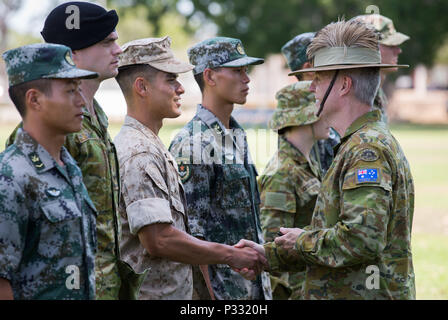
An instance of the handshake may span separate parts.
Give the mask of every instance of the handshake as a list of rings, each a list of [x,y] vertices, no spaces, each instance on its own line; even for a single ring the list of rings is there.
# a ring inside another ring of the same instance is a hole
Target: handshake
[[[241,239],[234,247],[240,249],[235,251],[236,254],[231,257],[231,261],[228,263],[232,269],[242,275],[246,280],[255,280],[256,276],[260,274],[260,273],[269,269],[269,265],[266,256],[264,246],[249,240]],[[274,241],[277,247],[281,247],[286,250],[293,250],[298,237],[304,230],[297,228],[280,228],[279,237],[274,238]]]

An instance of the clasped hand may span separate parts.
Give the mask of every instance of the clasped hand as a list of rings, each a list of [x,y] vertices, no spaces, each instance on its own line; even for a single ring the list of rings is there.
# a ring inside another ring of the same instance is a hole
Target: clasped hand
[[[245,267],[241,268],[231,268],[235,271],[241,274],[245,278],[249,280],[255,280],[256,276],[260,274],[264,270],[268,269],[269,266],[267,261],[264,246],[249,240],[242,239],[233,247],[240,248],[250,247],[258,253],[260,258],[256,268],[249,268]],[[280,231],[283,235],[275,238],[274,241],[277,247],[280,247],[286,250],[293,250],[298,237],[304,230],[297,228],[280,228]]]

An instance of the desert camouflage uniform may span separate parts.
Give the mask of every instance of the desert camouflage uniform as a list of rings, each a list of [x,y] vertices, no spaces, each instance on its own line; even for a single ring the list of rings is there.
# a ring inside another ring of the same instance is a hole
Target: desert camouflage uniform
[[[135,272],[142,273],[147,269],[151,268],[140,289],[139,299],[145,300],[150,299],[156,300],[165,299],[192,299],[193,286],[192,271],[191,265],[176,262],[162,258],[151,256],[140,242],[137,233],[143,226],[160,223],[169,223],[179,230],[188,231],[187,223],[185,194],[177,170],[177,164],[158,136],[145,126],[130,116],[126,116],[124,125],[115,139],[121,169],[122,195],[120,203],[120,212],[123,229],[123,240],[121,244],[121,250],[123,259],[132,266]]]
[[[95,299],[95,276],[94,269],[96,245],[95,219],[96,211],[84,185],[80,169],[65,148],[61,148],[61,157],[65,167],[58,165],[48,152],[40,145],[23,129],[19,129],[14,144],[0,154],[0,277],[9,280],[15,299]],[[69,266],[76,266],[79,271],[79,288],[69,289],[66,283],[76,285],[77,273]],[[73,275],[73,282],[68,278]]]
[[[260,210],[263,234],[265,241],[273,241],[281,227],[293,228],[297,227],[302,228],[310,224],[312,214],[320,187],[321,170],[317,162],[311,157],[309,163],[304,155],[280,134],[278,150],[271,159],[258,181],[261,194],[261,203]],[[276,95],[278,105],[269,124],[269,128],[277,130],[293,126],[299,126],[313,123],[318,121],[314,94],[308,90],[310,81],[300,81],[282,88]],[[277,273],[271,274],[271,283],[274,299],[298,299],[301,295],[301,290],[305,275],[303,271],[292,273]]]
[[[277,247],[272,243],[265,245],[266,252],[271,270],[292,270],[306,265],[306,280],[304,286],[305,299],[415,299],[415,280],[412,261],[411,244],[411,233],[414,205],[414,187],[409,165],[398,143],[381,120],[381,114],[377,111],[372,111],[360,117],[347,129],[333,163],[323,181],[310,227],[298,237],[294,250],[288,251]],[[371,268],[379,270],[379,287],[377,290],[371,280]]]
[[[67,135],[65,145],[68,151],[76,161],[82,172],[85,185],[94,204],[98,211],[97,224],[98,250],[96,258],[96,281],[97,285],[96,294],[96,299],[118,299],[118,294],[121,283],[117,265],[117,245],[121,236],[121,224],[119,223],[117,211],[119,193],[118,170],[115,147],[107,131],[108,123],[107,116],[94,99],[94,107],[98,121],[88,112],[87,108],[83,108],[83,119],[81,131]],[[20,123],[6,141],[6,148],[13,143],[18,129],[23,125]]]
[[[187,197],[189,226],[192,235],[209,241],[233,245],[241,239],[249,239],[258,243],[263,243],[259,217],[259,194],[256,181],[257,171],[250,157],[245,132],[234,119],[230,117],[230,126],[232,130],[227,130],[214,114],[200,104],[195,116],[178,134],[173,140],[169,149],[176,159]],[[268,276],[264,273],[254,281],[246,280],[227,265],[209,265],[210,279],[216,299],[271,299],[271,290]]]

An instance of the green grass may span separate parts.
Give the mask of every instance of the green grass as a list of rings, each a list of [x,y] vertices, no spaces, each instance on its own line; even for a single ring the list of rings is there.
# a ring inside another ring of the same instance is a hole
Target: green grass
[[[448,162],[448,126],[438,125],[434,126],[428,125],[398,124],[391,127],[392,132],[400,143],[409,161],[415,182],[416,196],[412,244],[416,281],[417,299],[448,299],[448,225],[444,230],[443,223],[448,223],[448,173],[446,169]],[[256,130],[256,128],[247,128],[249,148],[260,173],[275,150],[276,142],[276,136],[264,130]],[[168,146],[175,133],[183,126],[170,124],[163,127],[159,134],[163,142]],[[4,150],[4,143],[10,132],[14,129],[15,125],[1,125],[0,130],[0,151]],[[110,136],[115,137],[122,124],[110,124]]]

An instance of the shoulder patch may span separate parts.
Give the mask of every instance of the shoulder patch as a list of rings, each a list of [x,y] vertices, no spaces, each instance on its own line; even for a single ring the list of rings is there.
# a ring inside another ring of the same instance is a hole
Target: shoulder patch
[[[376,168],[366,168],[364,169],[357,169],[357,171],[356,180],[357,184],[366,183],[372,183],[379,182],[379,177],[380,169]]]
[[[363,149],[360,156],[361,160],[368,162],[372,162],[378,160],[379,157],[377,152],[375,150],[368,148],[367,149]]]
[[[189,159],[184,158],[180,158],[176,160],[178,164],[178,172],[181,179],[181,182],[184,183],[188,181],[188,180],[191,176],[191,170],[190,168],[191,164],[189,164]]]
[[[287,200],[286,196],[284,193],[272,192],[266,192],[265,201],[265,205],[267,206],[276,207],[280,207],[280,208],[284,206]]]

